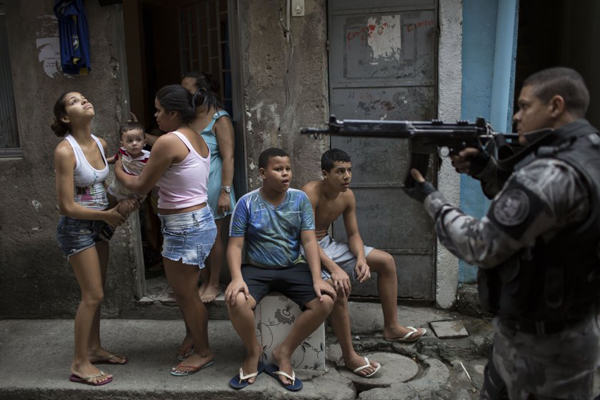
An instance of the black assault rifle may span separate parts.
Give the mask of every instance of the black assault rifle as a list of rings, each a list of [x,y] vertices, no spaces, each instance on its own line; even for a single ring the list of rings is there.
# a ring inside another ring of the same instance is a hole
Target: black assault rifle
[[[338,120],[335,116],[331,115],[328,125],[325,129],[315,128],[303,128],[300,133],[313,135],[316,139],[320,134],[349,137],[363,137],[409,139],[410,158],[409,169],[403,185],[408,188],[413,187],[415,182],[410,173],[411,168],[417,168],[424,177],[428,168],[430,155],[443,155],[455,154],[467,147],[474,147],[480,149],[480,156],[487,160],[483,154],[485,145],[493,139],[499,152],[512,151],[509,146],[517,144],[518,134],[503,134],[495,132],[483,117],[477,118],[476,123],[460,120],[455,123],[448,123],[438,120],[433,120],[429,122],[415,121],[367,120]],[[447,149],[444,154],[443,149]]]

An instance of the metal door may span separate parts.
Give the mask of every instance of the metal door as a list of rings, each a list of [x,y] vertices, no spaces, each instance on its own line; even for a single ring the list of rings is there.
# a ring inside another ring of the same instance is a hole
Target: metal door
[[[330,109],[338,118],[402,120],[428,120],[436,117],[436,92],[437,0],[432,0],[329,0],[329,27]],[[403,140],[331,137],[331,147],[344,149],[352,156],[353,180],[351,187],[356,196],[358,223],[362,238],[366,244],[388,252],[394,256],[398,273],[398,296],[402,298],[435,301],[435,238],[432,222],[418,203],[408,198],[401,190],[404,176],[407,170],[407,142]],[[371,279],[367,283],[353,287],[353,296],[377,296],[376,279]],[[334,238],[347,240],[341,216],[333,225]]]

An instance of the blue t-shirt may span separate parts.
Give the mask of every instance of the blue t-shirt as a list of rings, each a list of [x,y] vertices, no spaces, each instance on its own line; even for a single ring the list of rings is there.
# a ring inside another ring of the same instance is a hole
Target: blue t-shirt
[[[300,252],[301,244],[301,231],[315,229],[314,217],[311,204],[306,194],[302,191],[295,189],[288,189],[285,200],[279,205],[275,206],[265,201],[260,193],[260,188],[241,197],[234,209],[230,225],[230,237],[245,237],[245,262],[258,267],[269,268],[277,268],[288,267],[305,260]]]

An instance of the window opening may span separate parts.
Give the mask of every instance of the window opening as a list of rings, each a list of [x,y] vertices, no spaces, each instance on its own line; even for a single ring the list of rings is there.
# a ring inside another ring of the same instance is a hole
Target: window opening
[[[17,157],[22,156],[22,150],[20,145],[15,104],[8,44],[8,39],[4,6],[4,2],[0,0],[0,158]]]

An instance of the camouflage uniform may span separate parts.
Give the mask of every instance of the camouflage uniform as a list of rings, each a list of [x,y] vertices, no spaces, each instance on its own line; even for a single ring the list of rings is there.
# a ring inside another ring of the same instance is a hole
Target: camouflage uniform
[[[555,158],[537,158],[533,156],[516,165],[514,172],[494,198],[488,214],[480,220],[464,214],[461,210],[450,204],[438,190],[430,194],[424,200],[425,209],[435,221],[435,228],[441,243],[456,256],[487,271],[504,265],[518,254],[523,259],[536,257],[535,246],[541,238],[547,243],[570,227],[582,225],[590,216],[592,195],[586,181],[579,172],[566,162]],[[594,383],[594,374],[599,364],[600,331],[596,307],[587,317],[569,324],[563,329],[547,334],[543,331],[534,332],[521,330],[519,325],[508,326],[506,319],[502,318],[502,308],[504,303],[500,302],[494,324],[493,368],[505,384],[511,399],[530,399],[531,393],[539,396],[534,398],[569,399],[591,399],[598,388]],[[585,120],[572,123],[574,127],[587,132],[597,132]],[[482,399],[496,398],[484,390],[481,394]],[[530,301],[534,303],[536,294],[532,289]],[[493,182],[486,187],[491,188],[498,185]],[[498,389],[503,385],[495,379]]]

